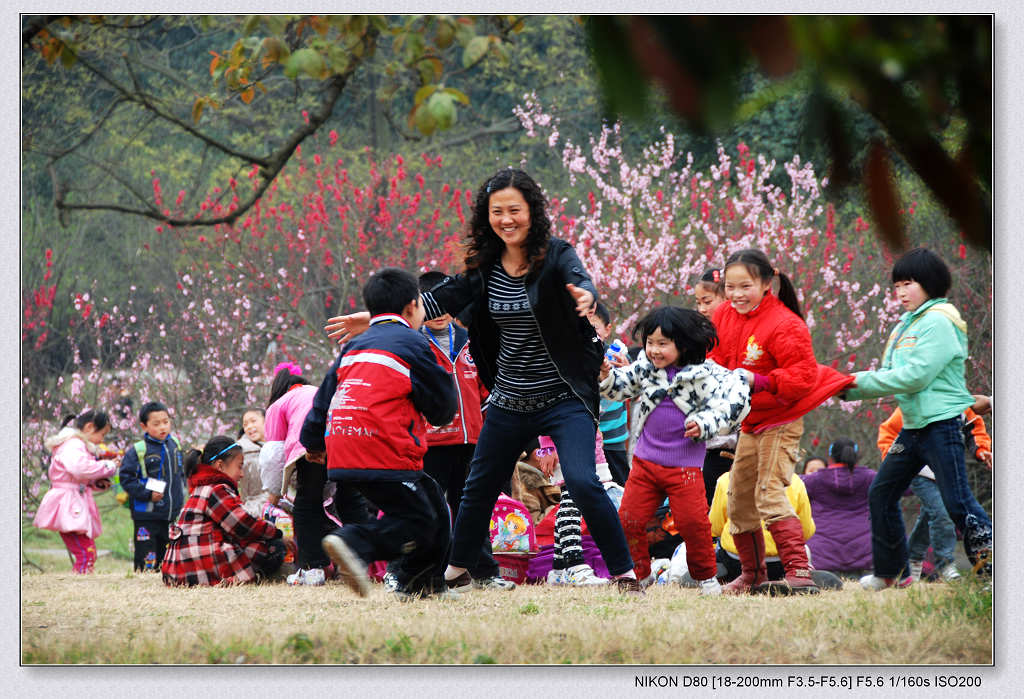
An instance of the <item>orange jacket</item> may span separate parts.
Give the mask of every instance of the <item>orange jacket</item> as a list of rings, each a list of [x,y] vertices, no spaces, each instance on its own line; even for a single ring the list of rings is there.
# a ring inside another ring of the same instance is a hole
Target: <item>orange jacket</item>
[[[885,420],[879,427],[877,445],[881,453],[881,457],[884,459],[889,449],[903,427],[902,412],[898,406],[890,417]],[[975,446],[975,458],[980,459],[981,452],[991,452],[991,439],[986,430],[983,419],[975,413],[970,407],[964,411],[965,422],[971,425],[971,433]]]

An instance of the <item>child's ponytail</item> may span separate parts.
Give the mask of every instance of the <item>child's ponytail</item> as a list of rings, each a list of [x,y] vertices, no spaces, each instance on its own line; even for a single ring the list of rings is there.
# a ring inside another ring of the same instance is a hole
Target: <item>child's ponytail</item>
[[[103,411],[90,409],[77,416],[73,414],[65,416],[61,424],[61,428],[66,427],[73,422],[76,429],[81,430],[88,424],[92,423],[97,430],[101,430],[109,425],[109,417],[107,413]]]
[[[839,438],[832,443],[829,448],[829,457],[832,462],[838,464],[843,464],[852,472],[858,461],[858,445],[852,439],[846,438]]]
[[[744,249],[733,253],[726,262],[723,271],[736,264],[743,264],[752,277],[770,282],[773,277],[778,276],[779,280],[779,288],[778,299],[790,310],[802,319],[804,319],[794,286],[786,275],[775,269],[764,253],[756,249]]]
[[[202,458],[202,452],[198,449],[192,448],[187,451],[184,457],[183,466],[186,479],[189,479],[195,472]]]
[[[278,369],[276,373],[271,386],[270,395],[267,406],[269,407],[284,395],[295,385],[308,385],[309,383],[306,379],[299,374],[299,367],[293,364],[287,364]]]
[[[803,320],[803,317],[795,288],[788,277],[783,272],[775,272],[779,280],[779,299],[782,303],[799,317]]]

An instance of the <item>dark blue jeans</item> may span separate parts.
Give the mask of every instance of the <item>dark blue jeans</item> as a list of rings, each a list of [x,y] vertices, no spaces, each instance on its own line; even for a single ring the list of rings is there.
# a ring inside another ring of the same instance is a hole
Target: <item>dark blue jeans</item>
[[[894,578],[905,576],[908,571],[908,552],[906,530],[900,507],[900,498],[924,465],[929,465],[934,473],[946,509],[954,524],[963,531],[965,551],[972,562],[978,553],[991,547],[992,527],[990,519],[973,495],[967,482],[961,417],[956,417],[931,423],[920,429],[902,429],[887,454],[869,489],[869,502],[872,530],[872,545],[874,572],[877,577]]]
[[[578,399],[570,398],[544,410],[531,413],[516,413],[493,406],[489,407],[470,468],[454,528],[451,565],[472,570],[477,563],[480,550],[480,537],[487,532],[493,508],[501,491],[502,483],[508,480],[525,445],[538,435],[549,435],[554,442],[565,481],[611,574],[623,574],[634,568],[617,513],[596,476],[595,453],[596,427],[590,414]]]

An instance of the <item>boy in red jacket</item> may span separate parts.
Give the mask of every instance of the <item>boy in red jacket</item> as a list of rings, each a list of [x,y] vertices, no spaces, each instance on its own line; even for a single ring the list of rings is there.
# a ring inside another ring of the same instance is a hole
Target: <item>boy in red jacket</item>
[[[452,376],[458,403],[454,418],[446,425],[427,428],[427,450],[423,460],[423,470],[435,480],[445,493],[453,522],[457,516],[466,478],[483,422],[482,404],[488,393],[480,377],[470,352],[467,331],[454,323],[448,313],[424,323],[419,332],[426,337],[439,365]],[[515,584],[499,576],[499,566],[492,554],[489,535],[482,539],[481,553],[476,566],[470,570],[473,588],[510,590],[515,588]],[[419,285],[421,292],[430,290],[445,280],[446,275],[437,271],[429,271],[419,276]],[[399,577],[386,577],[385,583],[391,585],[402,582]],[[389,564],[389,576],[393,567]],[[466,588],[454,588],[462,592]]]
[[[362,596],[369,595],[368,562],[399,558],[405,589],[395,591],[402,597],[431,594],[445,589],[442,578],[451,538],[447,509],[439,486],[423,472],[423,458],[427,448],[427,424],[444,425],[452,421],[457,404],[452,378],[437,362],[426,338],[417,332],[425,317],[416,279],[402,269],[386,268],[373,275],[363,288],[363,298],[371,316],[369,330],[345,344],[317,392],[299,437],[311,460],[326,458],[328,478],[353,486],[385,513],[378,521],[349,524],[324,537],[322,545],[348,586]]]

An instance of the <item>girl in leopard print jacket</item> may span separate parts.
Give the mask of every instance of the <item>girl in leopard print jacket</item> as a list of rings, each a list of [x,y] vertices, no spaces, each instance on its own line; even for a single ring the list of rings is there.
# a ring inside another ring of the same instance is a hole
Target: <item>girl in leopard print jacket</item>
[[[634,337],[639,335],[645,350],[633,364],[614,368],[606,361],[601,371],[601,395],[613,400],[633,399],[637,417],[633,437],[637,446],[619,512],[639,580],[650,575],[650,557],[647,551],[646,524],[667,495],[675,525],[686,545],[688,570],[701,584],[701,594],[720,594],[702,474],[706,439],[736,430],[749,411],[750,390],[744,372],[727,370],[705,357],[718,341],[712,322],[694,310],[663,306],[651,312],[634,328]]]

